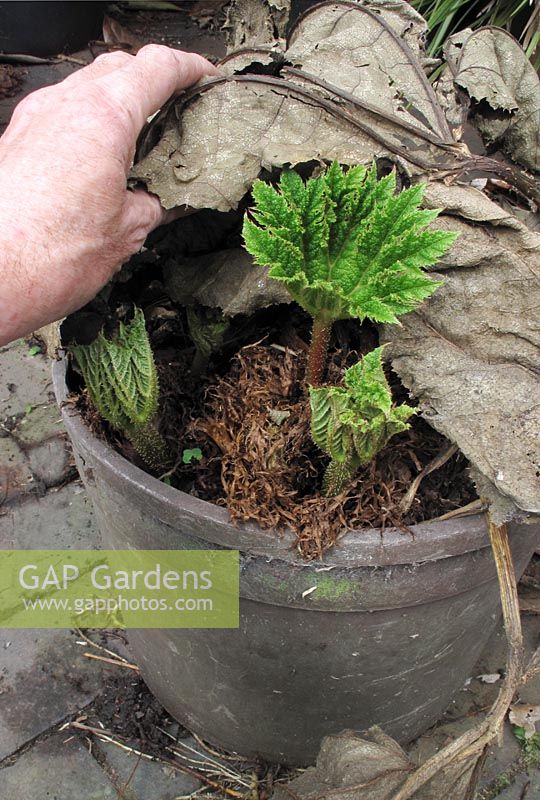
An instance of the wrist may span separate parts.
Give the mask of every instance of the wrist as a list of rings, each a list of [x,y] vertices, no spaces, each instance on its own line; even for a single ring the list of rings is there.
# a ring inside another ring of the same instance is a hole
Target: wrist
[[[54,318],[54,309],[49,308],[54,286],[54,263],[59,264],[60,254],[43,226],[39,224],[23,192],[19,192],[17,182],[10,181],[9,197],[6,192],[0,206],[0,298],[0,345],[26,335]]]

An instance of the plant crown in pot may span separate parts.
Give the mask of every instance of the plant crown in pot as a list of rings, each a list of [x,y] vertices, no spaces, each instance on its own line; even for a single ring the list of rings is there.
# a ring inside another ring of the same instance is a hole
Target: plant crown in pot
[[[398,323],[397,316],[412,310],[440,285],[424,273],[422,268],[431,265],[444,254],[456,237],[452,232],[426,230],[440,210],[419,210],[424,188],[421,183],[397,194],[395,171],[378,181],[376,167],[354,166],[345,171],[334,161],[327,172],[304,183],[296,172],[289,170],[282,173],[278,190],[259,180],[254,186],[253,193],[256,204],[252,213],[253,221],[246,217],[243,233],[247,249],[261,266],[270,266],[270,276],[286,285],[291,295],[314,319],[307,369],[314,441],[332,458],[324,478],[325,494],[338,494],[359,465],[371,460],[393,434],[404,430],[413,409],[406,405],[393,407],[389,387],[382,368],[382,348],[378,348],[344,373],[344,388],[319,386],[325,371],[331,328],[335,321],[348,318],[369,319],[374,322]]]
[[[304,181],[294,170],[284,170],[276,187],[259,180],[253,186],[254,207],[245,215],[242,232],[246,248],[259,266],[269,268],[269,277],[284,284],[293,299],[312,317],[312,332],[303,391],[310,397],[304,412],[309,413],[312,441],[330,458],[322,482],[322,491],[328,498],[341,493],[361,466],[369,463],[394,434],[407,430],[414,409],[405,403],[394,403],[383,365],[383,347],[376,347],[346,368],[329,384],[323,384],[328,362],[328,346],[334,322],[350,319],[399,324],[398,316],[413,310],[441,284],[422,271],[446,253],[457,234],[428,228],[440,211],[420,209],[424,186],[420,183],[397,193],[395,171],[379,179],[375,167],[353,166],[345,169],[334,161],[325,172]],[[80,345],[73,348],[94,405],[113,427],[123,431],[148,466],[159,474],[170,466],[170,457],[154,425],[157,380],[149,340],[140,312],[110,340],[101,335],[90,346]],[[129,409],[144,409],[144,417],[133,415]]]

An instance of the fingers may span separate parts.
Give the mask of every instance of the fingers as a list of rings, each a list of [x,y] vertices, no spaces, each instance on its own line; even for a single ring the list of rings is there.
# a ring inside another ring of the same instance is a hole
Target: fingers
[[[144,46],[130,61],[120,68],[103,75],[95,81],[102,89],[105,95],[127,114],[132,124],[134,136],[138,135],[146,120],[153,114],[174,94],[195,83],[205,75],[217,74],[216,68],[200,55],[171,49],[160,45],[151,45]]]
[[[28,120],[28,114],[32,116],[51,106],[51,102],[56,103],[59,97],[65,95],[65,90],[81,87],[98,78],[102,77],[129,65],[135,58],[121,50],[101,55],[90,64],[74,72],[59,83],[39,89],[31,93],[18,104],[12,116],[12,121],[19,122],[22,113]]]
[[[123,51],[115,51],[100,55],[89,65],[76,71],[63,80],[62,84],[71,87],[81,85],[91,80],[97,79],[117,70],[129,65],[135,57]]]

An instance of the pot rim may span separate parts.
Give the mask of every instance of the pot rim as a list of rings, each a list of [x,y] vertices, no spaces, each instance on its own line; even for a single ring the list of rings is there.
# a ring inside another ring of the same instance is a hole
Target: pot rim
[[[128,483],[135,492],[145,494],[163,522],[173,525],[175,516],[179,514],[210,522],[211,533],[198,529],[197,536],[212,544],[241,551],[245,554],[283,560],[303,568],[320,566],[321,560],[307,561],[295,550],[292,531],[280,534],[273,530],[263,530],[253,523],[232,525],[227,510],[168,485],[133,464],[107,444],[96,437],[84,423],[79,413],[65,404],[69,394],[66,382],[67,357],[63,355],[53,363],[52,373],[55,396],[61,411],[65,427],[72,438],[83,443],[84,449],[106,468],[113,482]],[[491,546],[483,513],[447,520],[431,520],[411,526],[414,537],[396,528],[379,529],[368,528],[346,532],[339,539],[337,545],[325,553],[322,560],[325,566],[345,567],[380,566],[421,563],[455,556]],[[225,534],[222,538],[215,532],[217,528]]]

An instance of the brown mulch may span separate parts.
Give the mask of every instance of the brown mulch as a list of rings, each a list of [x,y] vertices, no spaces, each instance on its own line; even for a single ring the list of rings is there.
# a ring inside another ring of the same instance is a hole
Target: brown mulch
[[[426,465],[450,443],[419,417],[413,417],[409,431],[394,437],[369,465],[361,469],[343,494],[328,499],[319,491],[328,458],[312,442],[309,425],[309,403],[304,390],[305,351],[276,344],[251,344],[242,348],[232,359],[223,377],[213,375],[204,380],[192,378],[189,372],[189,357],[171,349],[156,353],[160,380],[160,427],[175,458],[175,466],[165,478],[173,486],[228,509],[233,522],[257,522],[263,529],[292,530],[296,537],[296,547],[305,559],[318,558],[335,544],[340,535],[349,530],[373,528],[379,533],[392,526],[410,535],[409,526],[439,516],[476,500],[476,493],[467,473],[467,461],[458,453],[423,480],[410,510],[404,516],[398,508],[412,481]],[[145,467],[129,442],[103,422],[89,404],[86,392],[82,392],[75,403],[90,428],[138,466]],[[343,369],[358,359],[358,353],[337,350],[332,356],[327,376],[328,383],[339,384]],[[395,375],[388,373],[393,395],[398,402],[411,401]],[[203,460],[184,465],[182,455],[185,449],[197,447],[203,451]]]
[[[336,497],[326,498],[320,492],[321,481],[328,458],[314,445],[310,434],[308,401],[303,391],[305,353],[274,345],[251,345],[242,349],[233,360],[229,372],[207,390],[204,414],[190,423],[187,435],[199,443],[205,439],[220,455],[212,460],[220,466],[220,484],[208,485],[208,470],[200,469],[194,483],[209,500],[226,506],[233,520],[239,522],[254,520],[264,529],[289,527],[296,534],[298,550],[307,558],[318,558],[334,544],[341,533],[348,529],[397,527],[407,532],[409,525],[435,517],[466,504],[476,497],[465,471],[467,463],[459,454],[423,481],[410,511],[404,516],[400,513],[399,504],[417,473],[449,443],[416,416],[409,431],[394,438],[372,463],[361,469],[346,491]],[[328,377],[331,383],[337,383],[345,365],[343,354],[334,354]]]

